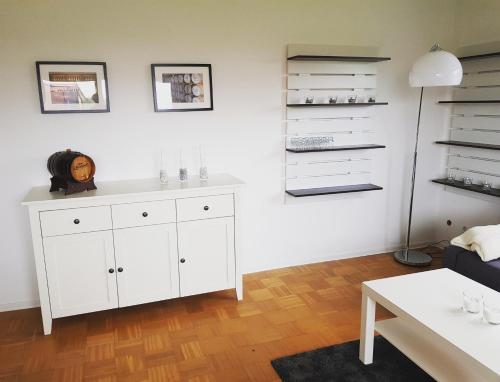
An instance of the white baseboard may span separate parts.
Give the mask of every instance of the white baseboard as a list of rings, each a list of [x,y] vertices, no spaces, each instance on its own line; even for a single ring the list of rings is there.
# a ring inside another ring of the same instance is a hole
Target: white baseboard
[[[305,265],[330,261],[352,258],[375,255],[394,252],[404,248],[404,244],[392,247],[375,248],[359,251],[350,252],[332,253],[331,255],[307,259],[304,263],[304,258],[297,261],[292,261],[286,260],[277,262],[268,266],[257,266],[244,269],[244,273],[253,273],[289,267],[296,266]],[[424,242],[422,243],[412,243],[411,247],[414,248],[423,247],[429,244],[429,242]]]
[[[29,301],[13,302],[4,304],[0,304],[0,312],[3,312],[17,310],[32,308],[39,307],[40,305],[39,300],[33,300]]]

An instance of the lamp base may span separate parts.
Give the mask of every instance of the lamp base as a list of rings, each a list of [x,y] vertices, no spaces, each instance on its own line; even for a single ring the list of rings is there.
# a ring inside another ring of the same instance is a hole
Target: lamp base
[[[417,267],[421,267],[430,265],[432,261],[432,257],[425,253],[417,250],[404,249],[394,252],[394,259],[402,264]]]

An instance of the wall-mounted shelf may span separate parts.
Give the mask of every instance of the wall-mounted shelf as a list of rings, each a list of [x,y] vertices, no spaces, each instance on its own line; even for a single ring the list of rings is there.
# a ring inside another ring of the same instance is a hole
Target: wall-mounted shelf
[[[298,153],[322,152],[333,151],[338,151],[357,150],[372,149],[376,149],[385,148],[385,145],[373,144],[361,144],[359,145],[346,145],[327,148],[319,149],[308,149],[304,150],[289,148],[286,149],[287,152]]]
[[[341,56],[319,55],[296,55],[294,56],[288,57],[288,60],[305,61],[334,61],[357,62],[378,62],[391,60],[391,57],[382,57],[360,56]]]
[[[447,141],[437,141],[434,143],[438,144],[456,146],[466,147],[473,148],[487,149],[496,150],[500,150],[500,145],[490,144],[476,143],[472,142],[468,142],[449,140],[445,140]]]
[[[436,179],[431,181],[438,184],[439,184],[469,191],[497,197],[500,197],[500,189],[492,188],[489,190],[484,190],[481,185],[474,184],[470,185],[464,185],[463,182],[457,181],[451,182],[446,179]]]
[[[467,74],[460,85],[454,89],[452,99],[438,102],[440,104],[452,106],[449,134],[448,138],[434,142],[435,144],[474,149],[474,153],[463,153],[464,150],[453,150],[448,153],[446,171],[453,177],[463,178],[473,176],[475,184],[465,185],[463,181],[443,179],[434,179],[432,182],[446,186],[486,195],[500,197],[500,188],[483,189],[482,184],[486,182],[497,186],[500,173],[500,159],[495,151],[500,151],[500,135],[498,127],[498,123],[500,116],[500,91],[497,86],[500,73],[500,52],[467,56],[458,58],[463,62]],[[488,58],[491,60],[482,62],[481,60]]]
[[[382,149],[386,146],[373,142],[381,142],[374,134],[379,121],[371,118],[379,110],[371,106],[389,105],[389,102],[367,102],[369,101],[385,101],[385,97],[377,92],[378,71],[379,63],[389,61],[391,57],[377,57],[377,50],[372,47],[347,51],[334,46],[288,45],[286,83],[286,130],[283,148],[285,152],[284,191],[289,195],[296,197],[348,193],[383,189],[373,184],[372,163],[373,149]],[[349,99],[356,102],[348,103]]]
[[[475,55],[459,57],[458,59],[461,61],[465,61],[478,60],[485,59],[489,58],[500,57],[500,52],[494,52],[490,53]]]
[[[448,101],[438,101],[439,104],[481,104],[496,103],[500,103],[500,100],[450,100]]]
[[[288,104],[285,106],[290,107],[341,107],[346,106],[350,107],[355,106],[367,106],[384,105],[388,105],[388,102],[368,102],[364,103],[332,103],[334,104],[326,103],[309,103],[311,104],[301,103]]]
[[[290,190],[286,190],[286,193],[292,196],[296,197],[315,196],[333,194],[352,193],[356,192],[371,191],[382,190],[383,188],[379,186],[372,184],[358,184],[356,185],[347,185],[330,187],[314,188],[304,189]]]

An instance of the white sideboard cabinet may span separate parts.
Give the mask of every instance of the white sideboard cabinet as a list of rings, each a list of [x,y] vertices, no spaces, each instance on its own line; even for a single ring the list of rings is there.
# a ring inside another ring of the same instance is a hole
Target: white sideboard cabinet
[[[30,220],[44,333],[51,334],[52,319],[79,314],[234,288],[239,301],[243,295],[240,240],[240,202],[243,183],[228,174],[213,175],[206,182],[191,178],[187,183],[174,180],[162,186],[157,179],[148,179],[97,183],[98,189],[68,196],[61,192],[50,193],[47,187],[33,187],[22,203],[29,208]]]

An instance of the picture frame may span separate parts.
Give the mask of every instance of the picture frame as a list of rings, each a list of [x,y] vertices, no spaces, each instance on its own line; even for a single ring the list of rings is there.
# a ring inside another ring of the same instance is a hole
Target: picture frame
[[[210,64],[151,64],[154,112],[175,112],[198,111],[206,111],[213,110],[212,72]]]
[[[109,112],[110,110],[106,62],[56,61],[36,61],[36,67],[41,113],[45,114],[64,113],[96,113]]]

